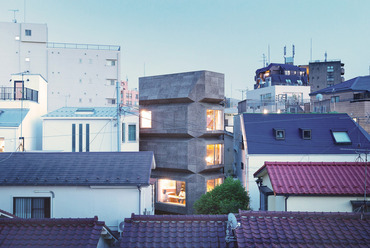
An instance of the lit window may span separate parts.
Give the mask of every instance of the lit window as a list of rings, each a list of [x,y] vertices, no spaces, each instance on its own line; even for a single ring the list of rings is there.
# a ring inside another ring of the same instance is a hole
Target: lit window
[[[160,202],[166,203],[168,204],[181,205],[185,206],[186,202],[186,186],[185,188],[186,183],[184,181],[180,181],[163,179],[159,179],[158,182],[158,186],[157,201]]]
[[[142,110],[141,113],[141,128],[151,128],[152,126],[152,116],[151,111]]]
[[[223,183],[221,182],[223,181],[222,178],[219,178],[215,179],[207,180],[207,192],[211,191],[212,190],[217,186]]]
[[[5,141],[3,137],[1,138],[0,139],[0,152],[5,152]]]
[[[327,72],[333,72],[334,70],[334,66],[327,66]]]
[[[222,111],[220,110],[207,110],[207,131],[219,130],[223,130],[223,126],[222,128],[223,123],[222,120],[223,120]]]
[[[25,32],[25,36],[31,36],[32,32],[31,30],[26,29]]]
[[[336,144],[351,144],[351,140],[347,132],[348,131],[332,131],[332,134]]]
[[[207,145],[206,158],[205,158],[207,165],[215,165],[222,164],[222,149],[223,145],[221,144],[210,144],[212,145]]]
[[[14,215],[15,215],[22,218],[50,218],[50,198],[46,197],[42,197],[38,198],[34,197],[17,197],[13,198],[13,203]]]
[[[128,125],[128,141],[136,141],[136,125],[134,124],[130,125]]]
[[[281,129],[274,129],[274,133],[276,141],[277,140],[284,140],[285,138],[285,130]]]

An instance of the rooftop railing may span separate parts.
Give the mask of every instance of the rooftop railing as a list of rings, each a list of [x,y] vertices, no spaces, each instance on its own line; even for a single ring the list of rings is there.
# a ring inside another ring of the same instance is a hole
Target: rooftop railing
[[[99,50],[105,50],[116,51],[120,51],[120,46],[112,45],[104,45],[88,44],[84,44],[66,43],[60,43],[48,42],[47,44],[47,48],[55,48],[74,49],[80,49]]]
[[[28,100],[36,102],[38,102],[38,91],[32,89],[26,88],[24,88],[24,91],[22,95],[22,91],[19,89],[14,90],[14,87],[0,87],[0,100]]]

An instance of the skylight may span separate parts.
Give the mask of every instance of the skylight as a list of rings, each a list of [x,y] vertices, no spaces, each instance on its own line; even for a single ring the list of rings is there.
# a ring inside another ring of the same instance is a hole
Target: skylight
[[[351,142],[351,140],[347,132],[348,131],[332,131],[332,134],[334,138],[335,142],[335,143],[340,144],[350,144]]]

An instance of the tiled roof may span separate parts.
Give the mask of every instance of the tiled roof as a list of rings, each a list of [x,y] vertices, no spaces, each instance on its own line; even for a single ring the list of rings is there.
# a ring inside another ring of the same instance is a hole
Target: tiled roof
[[[89,108],[67,107],[62,107],[43,116],[43,118],[58,117],[71,117],[75,118],[98,117],[115,117],[117,114],[117,108],[115,107],[95,107]],[[126,107],[122,107],[122,114],[125,113],[129,113],[133,112],[133,111]]]
[[[369,135],[362,128],[358,127],[354,121],[346,114],[262,114],[244,113],[243,115],[247,146],[247,150],[249,154],[355,154],[355,149],[361,148],[364,149],[370,149],[370,144]],[[352,143],[336,145],[332,136],[331,130],[336,131],[347,131]],[[274,133],[274,129],[280,129],[285,130],[285,139],[281,140],[276,139]],[[311,139],[302,139],[302,129],[307,129],[311,130]]]
[[[274,193],[276,194],[311,195],[364,195],[365,175],[366,162],[265,162],[264,166],[253,175],[256,177],[261,176],[267,170],[272,186]],[[370,176],[367,176],[366,184],[367,194],[370,195]]]
[[[302,212],[298,213],[292,212],[256,212],[240,211],[238,220],[242,225],[236,229],[236,234],[238,247],[253,247],[257,248],[268,247],[299,247],[303,248],[316,247],[324,247],[328,248],[341,247],[369,247],[370,241],[370,214],[365,214],[361,219],[361,214],[355,213],[306,213]]]
[[[81,186],[102,185],[118,186],[127,185],[149,185],[151,170],[154,160],[153,152],[147,151],[143,152],[93,152],[75,153],[71,152],[61,153],[36,152],[0,153],[0,186],[19,185],[77,185]]]
[[[225,240],[227,216],[225,215],[182,215],[140,216],[132,215],[132,218],[126,218],[121,242],[120,243],[120,247],[176,247],[234,247],[232,242],[227,246],[227,244]]]
[[[1,109],[0,107],[0,127],[18,127],[24,119],[27,114],[29,111],[30,110],[25,108],[21,109]]]
[[[96,217],[89,219],[23,219],[19,218],[9,219],[0,219],[0,246],[4,247],[20,248],[27,247],[97,247],[104,226],[104,222],[100,221]]]
[[[328,87],[312,93],[310,93],[310,95],[323,94],[331,94],[340,92],[351,91],[370,91],[370,76],[363,76],[361,77],[357,77],[338,84]]]

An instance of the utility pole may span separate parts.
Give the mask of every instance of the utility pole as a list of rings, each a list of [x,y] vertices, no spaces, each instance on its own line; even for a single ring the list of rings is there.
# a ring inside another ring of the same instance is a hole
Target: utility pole
[[[121,151],[121,147],[120,130],[120,115],[120,86],[118,80],[116,83],[116,89],[117,95],[116,93],[117,107],[117,139],[117,151],[119,152]]]

